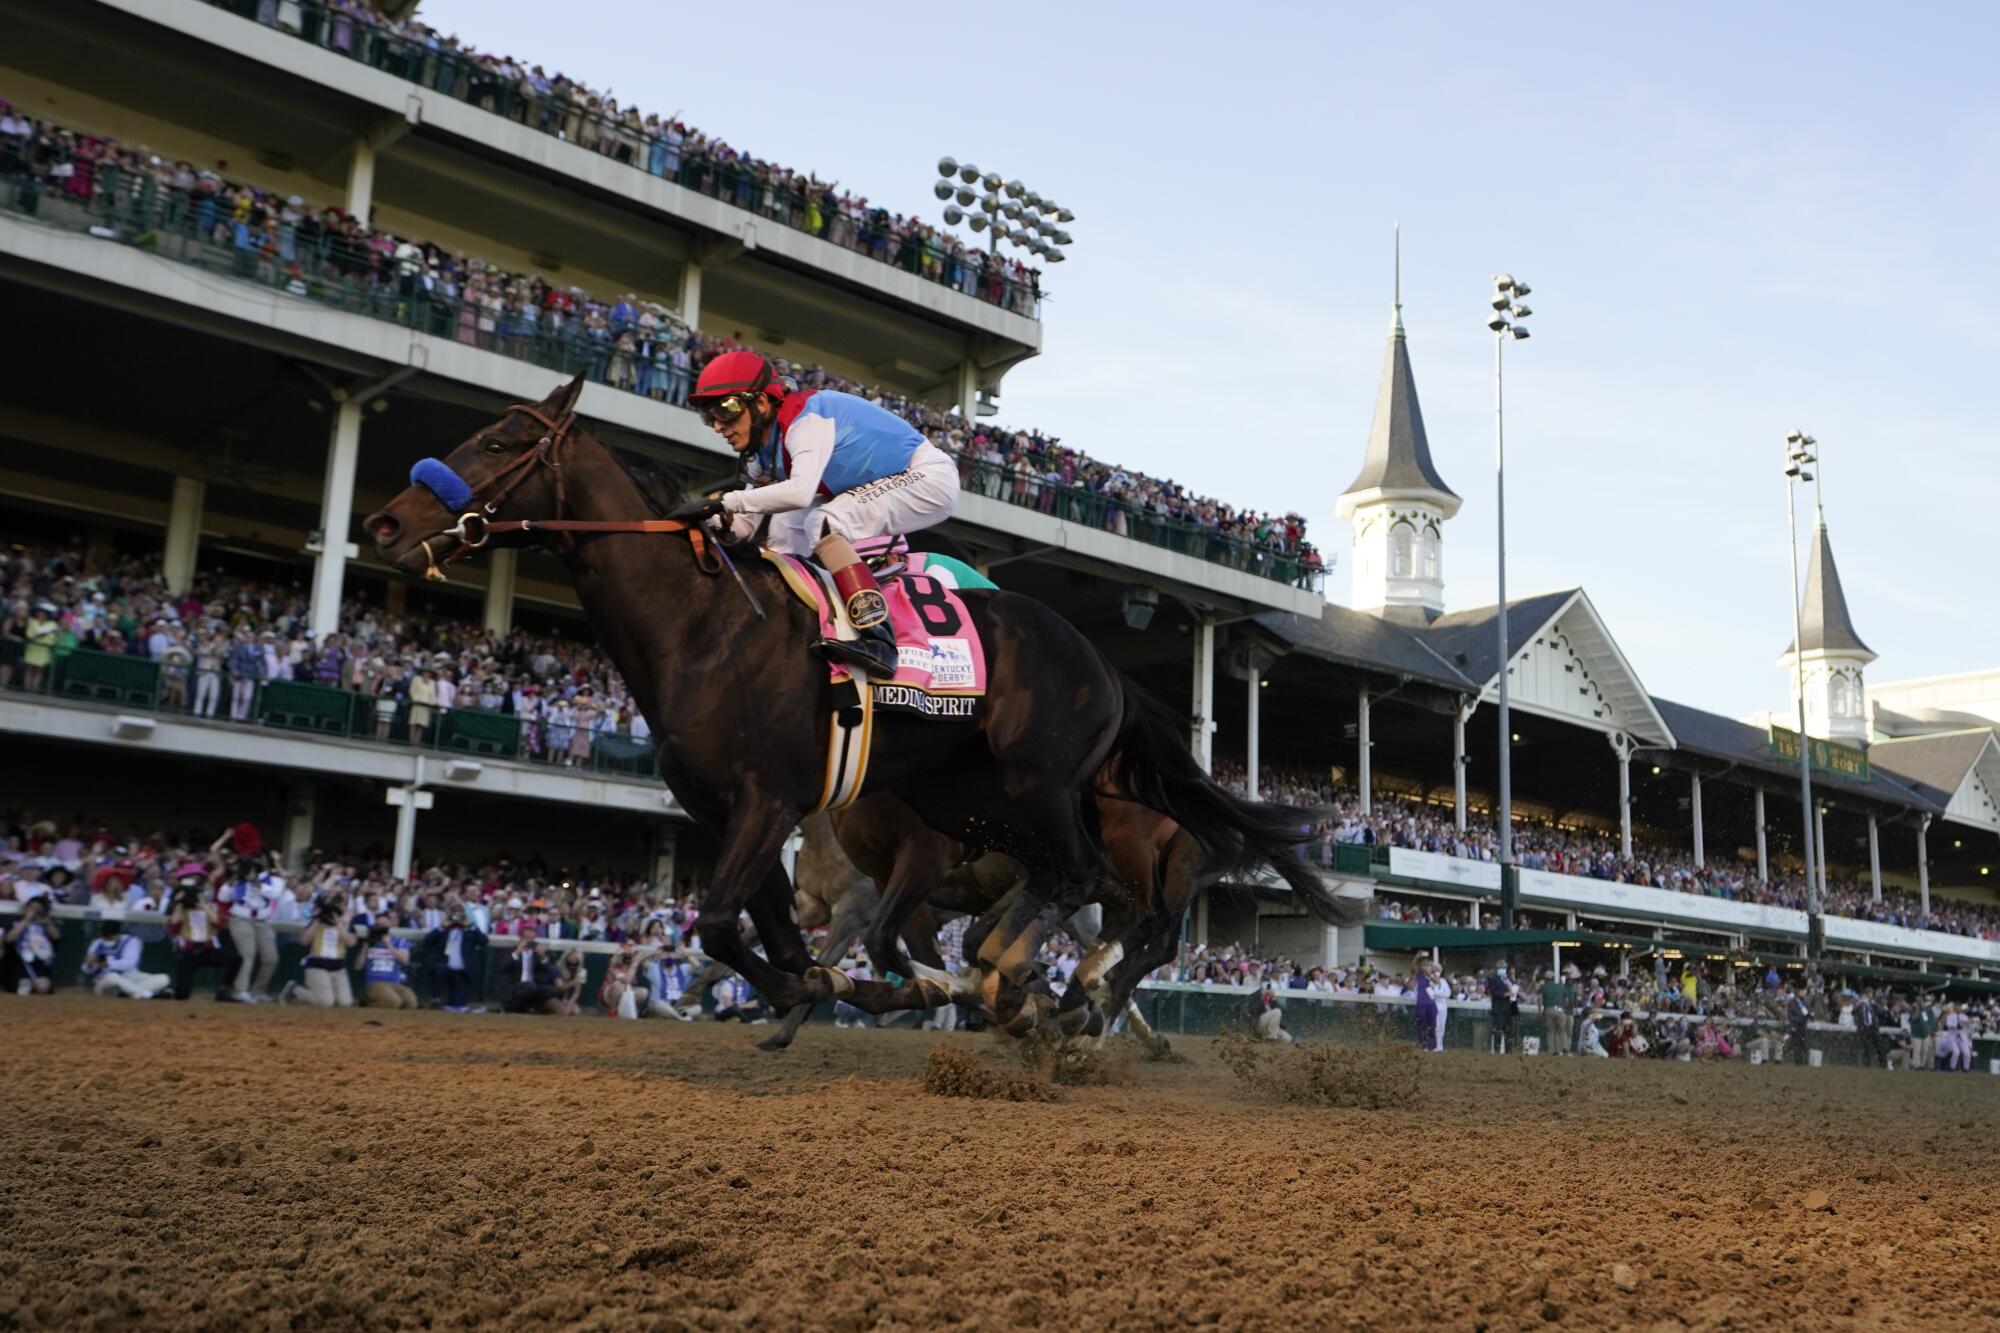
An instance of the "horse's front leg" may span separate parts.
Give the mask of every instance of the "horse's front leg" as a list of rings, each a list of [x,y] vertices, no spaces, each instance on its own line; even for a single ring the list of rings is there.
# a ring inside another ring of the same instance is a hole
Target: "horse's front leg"
[[[774,885],[781,881],[789,903],[789,885],[778,862],[779,853],[802,811],[777,798],[742,798],[732,804],[722,831],[720,853],[697,923],[703,950],[712,958],[742,975],[763,997],[768,1006],[779,1011],[829,998],[833,990],[822,978],[804,979],[799,974],[811,963],[788,909],[781,924],[769,907]],[[750,949],[737,927],[738,917],[748,907],[765,950],[796,966],[794,972]]]

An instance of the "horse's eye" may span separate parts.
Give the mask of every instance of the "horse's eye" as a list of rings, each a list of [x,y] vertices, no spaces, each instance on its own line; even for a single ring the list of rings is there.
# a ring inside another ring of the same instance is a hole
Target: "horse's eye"
[[[484,447],[485,452],[492,454],[497,454],[503,452],[506,446],[503,442],[497,441],[490,441]]]

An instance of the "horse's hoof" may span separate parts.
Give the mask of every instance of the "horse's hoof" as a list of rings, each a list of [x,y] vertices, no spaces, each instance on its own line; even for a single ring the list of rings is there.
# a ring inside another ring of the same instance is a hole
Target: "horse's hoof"
[[[855,988],[853,980],[839,969],[820,966],[809,967],[803,977],[808,982],[819,982],[826,985],[834,998],[844,997],[852,994]]]
[[[791,1039],[782,1033],[774,1033],[755,1044],[755,1048],[762,1051],[773,1052],[787,1049],[791,1043]]]
[[[1097,1012],[1095,1005],[1086,1005],[1058,1011],[1055,1016],[1056,1027],[1064,1038],[1072,1038],[1089,1033],[1093,1019]]]
[[[925,1002],[921,1007],[931,1009],[943,1007],[952,1003],[952,996],[946,988],[927,978],[917,977],[911,983]]]
[[[1085,1036],[1094,1039],[1099,1039],[1103,1037],[1108,1027],[1103,1010],[1093,1002],[1090,1008],[1089,1018],[1085,1030]]]

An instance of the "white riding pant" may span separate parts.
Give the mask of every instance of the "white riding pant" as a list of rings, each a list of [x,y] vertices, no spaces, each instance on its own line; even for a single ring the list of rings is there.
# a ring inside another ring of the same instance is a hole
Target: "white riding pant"
[[[820,499],[804,509],[772,514],[766,544],[775,551],[800,556],[810,555],[824,526],[853,542],[886,536],[907,534],[939,524],[953,515],[960,490],[957,468],[950,458],[928,441],[917,448],[907,469],[832,497]]]

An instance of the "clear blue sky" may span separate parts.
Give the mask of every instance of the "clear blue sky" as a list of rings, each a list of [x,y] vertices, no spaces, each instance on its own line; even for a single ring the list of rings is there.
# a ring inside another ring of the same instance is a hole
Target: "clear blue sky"
[[[1776,657],[1790,638],[1779,458],[1785,429],[1800,424],[1822,441],[1827,516],[1858,629],[1881,656],[1874,679],[1998,666],[2000,447],[1993,394],[2000,354],[2000,99],[1992,73],[2000,15],[1991,5],[1693,4],[1667,10],[1591,5],[1101,5],[978,10],[600,3],[555,10],[519,0],[423,0],[423,17],[480,45],[560,68],[764,157],[831,177],[889,207],[937,218],[934,160],[947,153],[1020,178],[1078,213],[1069,260],[1049,274],[1045,355],[1008,375],[999,418],[1245,506],[1300,509],[1341,566],[1329,591],[1345,601],[1348,533],[1331,508],[1360,463],[1389,319],[1392,223],[1403,223],[1405,321],[1435,457],[1466,506],[1446,530],[1447,605],[1488,604],[1494,594],[1490,337],[1481,326],[1491,274],[1508,269],[1534,285],[1534,338],[1509,350],[1509,580],[1519,594],[1583,584],[1652,692],[1736,715],[1786,702]]]

